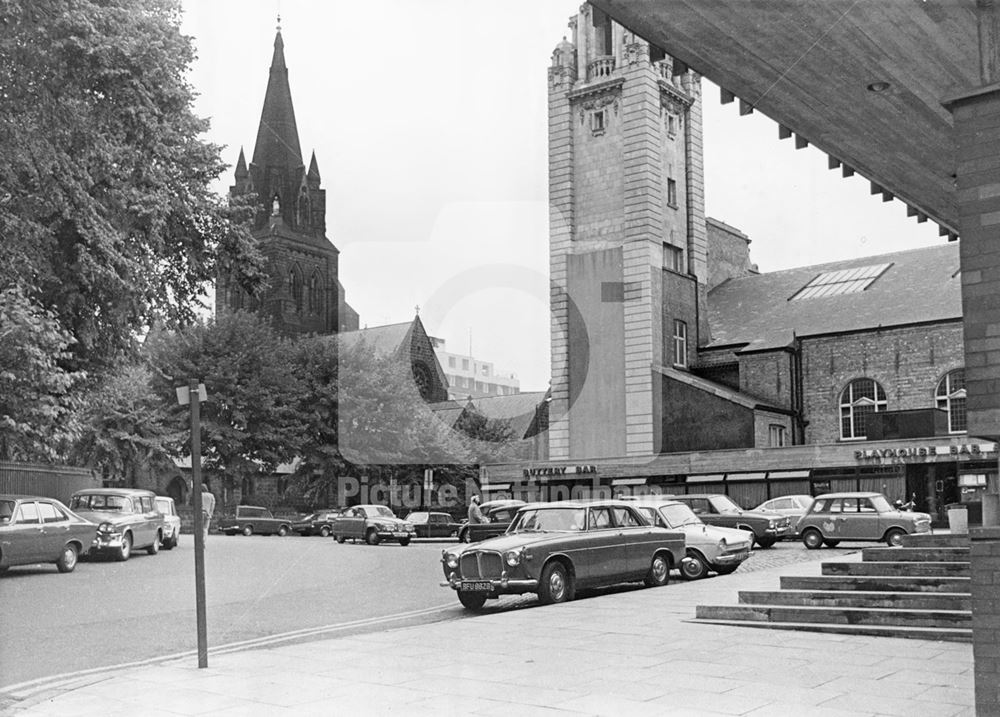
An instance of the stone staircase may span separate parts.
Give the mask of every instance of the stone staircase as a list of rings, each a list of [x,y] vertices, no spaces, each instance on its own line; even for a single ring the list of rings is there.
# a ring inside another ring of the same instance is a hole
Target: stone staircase
[[[700,622],[777,629],[857,634],[965,642],[972,641],[972,628],[969,544],[967,535],[906,535],[902,548],[875,547],[862,549],[862,562],[822,562],[820,577],[781,577],[778,591],[740,591],[738,606],[696,606],[696,619]]]

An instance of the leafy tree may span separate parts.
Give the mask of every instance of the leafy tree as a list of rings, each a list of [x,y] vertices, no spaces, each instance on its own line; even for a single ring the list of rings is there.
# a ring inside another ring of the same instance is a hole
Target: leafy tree
[[[162,402],[170,406],[174,426],[182,430],[190,424],[188,408],[177,406],[175,389],[195,377],[205,384],[209,400],[201,405],[201,444],[205,471],[222,478],[227,489],[236,486],[247,475],[273,473],[279,464],[289,462],[300,454],[308,423],[300,411],[304,389],[300,373],[292,369],[295,346],[291,341],[278,335],[266,318],[237,310],[175,332],[158,332],[148,340],[153,387]]]
[[[74,432],[72,390],[84,378],[81,373],[67,371],[58,364],[74,340],[60,325],[53,313],[42,308],[28,298],[21,286],[15,285],[0,291],[0,460],[50,460],[56,457],[61,444],[72,438]]]
[[[152,392],[150,368],[142,365],[132,365],[110,377],[81,402],[80,433],[69,456],[73,461],[95,468],[108,478],[125,481],[126,485],[135,486],[138,475],[145,471],[171,468],[172,446],[176,446],[187,435],[170,426],[168,407]]]
[[[209,188],[223,169],[218,147],[199,138],[208,123],[192,114],[193,91],[184,77],[194,57],[192,39],[180,34],[180,0],[0,0],[0,147],[0,287],[22,281],[28,299],[56,317],[63,335],[72,336],[59,360],[71,370],[85,369],[93,374],[129,360],[137,348],[137,336],[159,319],[170,325],[191,323],[205,285],[220,271],[235,272],[249,289],[263,281],[262,260],[245,224],[249,213],[243,208],[229,208]]]

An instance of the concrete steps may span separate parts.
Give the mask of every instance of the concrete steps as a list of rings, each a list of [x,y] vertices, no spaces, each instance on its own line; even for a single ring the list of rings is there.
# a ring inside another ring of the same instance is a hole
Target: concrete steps
[[[696,620],[715,624],[954,641],[972,641],[969,550],[968,536],[936,535],[906,536],[903,546],[894,548],[875,547],[863,549],[861,562],[834,561],[821,563],[821,576],[800,577],[782,576],[778,591],[740,591],[738,605],[696,607]]]

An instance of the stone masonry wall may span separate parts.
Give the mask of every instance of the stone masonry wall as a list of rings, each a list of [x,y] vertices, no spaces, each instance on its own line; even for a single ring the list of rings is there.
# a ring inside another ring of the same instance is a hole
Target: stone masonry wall
[[[939,381],[948,372],[963,366],[962,324],[955,323],[873,331],[846,336],[842,335],[802,339],[803,405],[806,443],[832,443],[840,440],[839,402],[841,393],[854,378],[869,378],[876,380],[885,391],[888,411],[935,407],[934,394]]]

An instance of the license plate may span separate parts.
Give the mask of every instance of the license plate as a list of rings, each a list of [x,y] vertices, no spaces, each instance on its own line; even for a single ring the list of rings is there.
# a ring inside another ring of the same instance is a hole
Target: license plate
[[[409,533],[403,532],[396,532],[392,535],[396,538],[404,538],[409,537]]]
[[[463,591],[476,592],[488,592],[493,589],[490,581],[476,580],[462,580],[460,584],[460,589]]]

